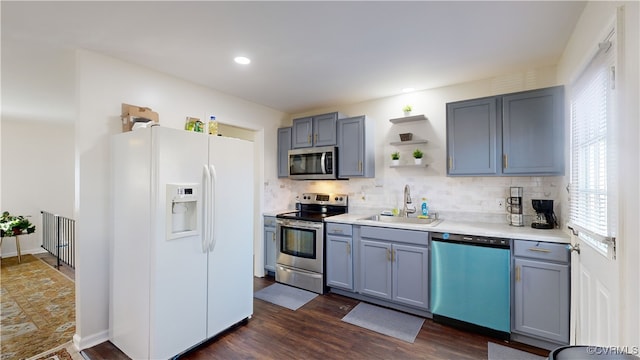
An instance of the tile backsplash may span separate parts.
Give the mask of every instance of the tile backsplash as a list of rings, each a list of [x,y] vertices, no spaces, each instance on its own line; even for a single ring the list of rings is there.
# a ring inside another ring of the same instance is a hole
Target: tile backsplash
[[[294,208],[296,195],[305,192],[344,193],[349,195],[349,212],[376,212],[402,206],[403,187],[408,183],[414,204],[419,209],[422,197],[427,199],[431,212],[438,212],[441,218],[462,221],[475,221],[495,223],[507,223],[507,215],[506,208],[499,208],[498,199],[505,200],[509,195],[509,187],[514,186],[524,187],[523,210],[525,225],[529,225],[536,215],[531,205],[531,199],[553,199],[558,223],[561,223],[560,205],[562,177],[487,177],[397,176],[386,176],[381,178],[371,179],[354,179],[342,181],[297,181],[286,179],[275,179],[265,183],[265,210],[272,210]]]

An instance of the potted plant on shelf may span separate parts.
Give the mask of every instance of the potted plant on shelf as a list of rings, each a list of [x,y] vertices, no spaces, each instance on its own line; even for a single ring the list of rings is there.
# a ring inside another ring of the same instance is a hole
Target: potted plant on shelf
[[[5,211],[0,218],[0,237],[7,237],[19,235],[24,233],[29,234],[35,232],[35,227],[26,217],[21,215],[17,216],[11,215],[9,212]]]
[[[410,105],[406,105],[403,107],[403,111],[405,116],[409,116],[410,115],[412,110],[412,106]]]
[[[395,166],[399,165],[400,154],[397,151],[393,153],[392,152],[391,157],[392,161],[392,165]]]
[[[416,165],[420,165],[422,162],[423,152],[419,149],[417,149],[413,151],[413,155],[414,159]]]

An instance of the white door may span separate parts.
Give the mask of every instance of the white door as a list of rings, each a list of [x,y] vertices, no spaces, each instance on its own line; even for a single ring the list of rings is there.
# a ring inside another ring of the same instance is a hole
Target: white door
[[[613,246],[609,246],[607,251],[599,250],[589,242],[574,237],[572,241],[579,243],[580,253],[573,251],[572,256],[572,322],[576,331],[572,336],[572,344],[583,344],[595,346],[616,346],[619,335],[620,314],[618,310],[620,305],[619,298],[619,261],[615,260]]]
[[[254,151],[252,142],[233,138],[221,137],[210,137],[209,144],[210,163],[213,168],[214,188],[213,200],[214,210],[210,217],[214,223],[213,242],[208,258],[208,294],[207,337],[212,337],[234,324],[252,315],[253,311],[253,267],[254,205]]]

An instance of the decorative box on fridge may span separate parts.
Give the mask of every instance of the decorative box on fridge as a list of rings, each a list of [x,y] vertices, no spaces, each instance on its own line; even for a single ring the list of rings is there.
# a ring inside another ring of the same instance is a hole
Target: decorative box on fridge
[[[122,131],[124,132],[131,131],[136,123],[145,123],[152,122],[159,125],[159,117],[158,113],[147,107],[143,107],[122,103],[122,112],[121,116],[122,122]]]

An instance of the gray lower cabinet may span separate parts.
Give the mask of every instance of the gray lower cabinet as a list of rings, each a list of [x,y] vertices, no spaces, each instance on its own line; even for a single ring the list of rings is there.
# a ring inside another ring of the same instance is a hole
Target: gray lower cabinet
[[[292,140],[292,127],[286,127],[284,128],[279,128],[277,134],[277,173],[278,177],[289,177],[288,152],[291,148]]]
[[[569,343],[570,308],[570,279],[569,250],[562,244],[517,240],[514,241],[513,260],[514,272],[513,270],[514,296],[513,300],[514,310],[512,324],[512,339],[539,347],[550,348],[560,345],[565,345]]]
[[[354,290],[353,269],[353,253],[352,248],[353,244],[352,231],[352,225],[346,224],[342,224],[326,223],[326,276],[327,286],[352,291]]]
[[[276,256],[276,218],[273,216],[264,216],[264,237],[265,263],[265,271],[275,274]]]
[[[359,284],[358,293],[387,300],[400,304],[407,305],[425,310],[429,307],[428,281],[429,277],[428,242],[428,232],[372,227],[362,227],[360,232],[359,265]]]
[[[343,178],[368,177],[375,177],[375,159],[374,136],[373,125],[365,115],[343,119],[339,119],[337,124],[338,148],[338,177]]]

